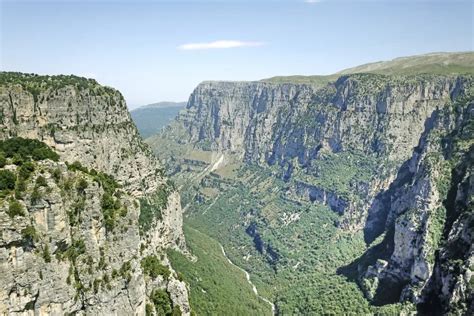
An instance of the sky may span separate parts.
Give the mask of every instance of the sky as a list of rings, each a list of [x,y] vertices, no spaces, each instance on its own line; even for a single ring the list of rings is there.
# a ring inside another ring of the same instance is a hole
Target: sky
[[[424,53],[444,51],[472,51],[474,46],[474,1],[438,0],[367,0],[363,1],[335,0],[252,0],[128,1],[124,0],[44,1],[0,0],[0,70],[45,74],[74,74],[96,79],[101,83],[119,89],[124,96],[130,108],[160,101],[186,101],[193,90],[200,82],[207,80],[257,80],[278,75],[307,75],[330,74],[343,69],[365,63]]]

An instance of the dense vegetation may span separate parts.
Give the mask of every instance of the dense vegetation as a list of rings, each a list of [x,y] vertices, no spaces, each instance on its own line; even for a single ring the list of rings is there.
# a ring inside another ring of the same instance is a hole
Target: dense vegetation
[[[348,153],[342,152],[336,155],[328,153],[303,172],[295,172],[290,182],[286,182],[278,168],[264,168],[248,164],[233,172],[211,173],[203,178],[194,180],[203,166],[192,161],[180,162],[182,171],[173,177],[182,188],[181,193],[183,205],[189,204],[185,234],[190,248],[194,254],[201,252],[211,257],[213,245],[211,241],[205,243],[200,240],[211,238],[220,241],[232,261],[250,273],[252,280],[261,295],[274,302],[280,314],[363,314],[374,313],[389,314],[398,312],[402,307],[397,305],[390,305],[383,308],[371,307],[357,285],[337,272],[337,268],[349,264],[363,253],[366,247],[362,233],[346,233],[337,226],[342,217],[326,206],[300,199],[290,194],[288,188],[294,185],[294,181],[308,181],[348,199],[359,200],[358,196],[349,193],[354,186],[371,180],[371,174],[377,169],[378,161],[359,153]],[[185,280],[191,284],[191,300],[198,311],[211,310],[218,300],[210,294],[215,286],[222,295],[232,296],[232,289],[213,283],[200,292],[192,289],[203,287],[205,279],[218,274],[219,269],[225,269],[225,263],[216,259],[212,270],[199,267],[199,260],[194,263],[182,256],[172,253],[170,257],[174,267],[184,275]],[[229,273],[226,278],[232,278]]]
[[[15,137],[0,141],[0,157],[1,155],[0,162],[5,158],[12,158],[14,163],[20,165],[25,161],[32,160],[36,161],[48,159],[55,161],[58,161],[59,155],[55,152],[48,146],[44,143],[38,140],[34,139],[27,139],[19,137]]]
[[[16,171],[12,170],[0,170],[0,198],[5,197],[14,191],[15,198],[20,199],[23,193],[26,189],[27,181],[31,174],[35,169],[35,161],[39,161],[47,159],[55,161],[59,160],[59,155],[44,143],[37,140],[27,139],[16,137],[0,141],[0,168],[2,168],[8,163],[16,165],[17,167]],[[46,185],[44,178],[37,178],[36,188]],[[38,197],[39,192],[34,190],[33,200]]]
[[[120,199],[121,191],[119,190],[121,187],[112,176],[95,170],[96,169],[89,169],[81,165],[77,160],[75,163],[67,164],[69,171],[79,171],[89,175],[96,182],[100,184],[104,191],[101,201],[101,206],[107,231],[112,231],[116,225],[119,216],[123,217],[127,215],[127,210],[126,206],[121,204]],[[82,191],[87,187],[87,183],[81,180],[76,187],[78,191]]]
[[[141,265],[144,272],[144,273],[152,278],[156,278],[160,275],[164,277],[167,280],[171,273],[167,266],[162,265],[159,259],[155,256],[147,256],[141,260]]]
[[[247,281],[243,272],[231,265],[223,255],[221,251],[219,243],[206,235],[194,229],[188,225],[184,225],[184,232],[188,246],[193,255],[196,256],[196,262],[191,260],[182,254],[171,249],[168,254],[173,266],[177,271],[182,273],[182,277],[190,286],[191,291],[190,296],[190,301],[192,309],[199,315],[267,315],[271,314],[270,306],[256,297]]]
[[[36,101],[41,93],[49,89],[52,90],[56,90],[68,86],[72,86],[79,90],[89,90],[91,94],[97,95],[106,94],[115,94],[117,91],[111,88],[99,85],[96,80],[80,77],[73,75],[59,75],[53,76],[21,73],[15,72],[0,72],[0,85],[13,85],[18,84],[31,93]]]
[[[165,316],[179,316],[182,314],[179,306],[174,306],[168,292],[163,289],[155,289],[152,293],[150,298],[154,304],[152,305],[148,304],[146,307],[146,315],[153,315],[153,309],[156,313],[156,315]]]

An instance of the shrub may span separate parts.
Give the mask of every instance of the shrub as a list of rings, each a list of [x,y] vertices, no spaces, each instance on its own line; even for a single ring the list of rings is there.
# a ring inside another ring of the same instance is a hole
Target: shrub
[[[146,198],[140,199],[140,210],[139,221],[140,227],[142,231],[148,231],[152,224],[155,218],[156,219],[162,220],[162,215],[161,211],[168,206],[168,201],[169,195],[172,190],[171,186],[164,185],[157,190],[151,198]]]
[[[18,166],[21,166],[24,162],[24,158],[20,155],[17,153],[15,153],[12,158],[13,165],[14,164]]]
[[[24,165],[23,163],[19,169],[19,178],[23,180],[24,180],[28,179],[31,174],[35,169],[35,167],[33,163],[31,162],[25,162]]]
[[[39,187],[35,187],[32,192],[31,197],[31,202],[32,204],[36,204],[42,197],[42,196],[38,188]]]
[[[16,177],[14,173],[8,170],[0,170],[0,190],[11,190],[15,188],[15,185]]]
[[[120,204],[119,201],[114,199],[112,195],[106,192],[103,194],[101,202],[102,212],[104,217],[105,225],[107,231],[111,231],[115,227],[116,215],[116,211],[120,208]]]
[[[89,173],[88,169],[87,168],[82,166],[82,164],[78,161],[76,161],[71,164],[67,163],[68,170],[73,171],[81,171],[85,173]]]
[[[52,176],[56,183],[60,183],[59,182],[61,179],[61,170],[58,168],[57,168],[53,170],[52,175]]]
[[[6,165],[7,161],[3,152],[0,152],[0,168],[2,168]]]
[[[182,314],[181,310],[179,306],[174,306],[172,312],[172,316],[181,316]]]
[[[113,268],[112,273],[111,275],[114,280],[118,275],[118,272],[115,268],[114,270]]]
[[[38,236],[36,230],[34,226],[30,225],[31,226],[28,226],[21,231],[22,238],[25,242],[30,243],[38,240]]]
[[[156,289],[152,292],[151,299],[155,307],[155,309],[158,315],[171,315],[172,311],[172,302],[170,298],[168,293],[164,290],[160,289]]]
[[[119,272],[122,277],[126,279],[127,282],[130,282],[131,278],[131,272],[130,274],[131,268],[131,264],[128,260],[127,262],[124,262],[121,267]]]
[[[50,253],[48,244],[45,244],[43,250],[43,258],[47,263],[51,262],[51,255]]]
[[[146,304],[146,308],[145,313],[146,311],[145,315],[148,316],[152,316],[154,311],[154,306],[150,304]]]
[[[78,193],[83,194],[85,193],[85,189],[86,189],[88,185],[87,181],[83,178],[81,178],[78,183],[77,182],[76,188],[78,192]]]
[[[93,282],[93,289],[94,293],[98,293],[100,287],[101,281],[101,279],[95,279]]]
[[[144,273],[152,278],[156,278],[157,276],[162,275],[166,279],[171,275],[170,271],[166,266],[162,265],[156,256],[148,256],[141,260],[141,265],[144,272]]]
[[[20,165],[25,161],[27,161],[31,159],[36,160],[42,160],[49,159],[55,161],[59,161],[59,155],[55,152],[47,145],[39,140],[31,139],[27,139],[19,137],[15,137],[6,140],[0,141],[0,151],[4,151],[6,158],[13,158],[15,164]]]
[[[65,257],[67,257],[70,261],[74,263],[79,255],[84,254],[86,250],[85,244],[83,240],[75,240],[72,244],[65,252]]]
[[[47,183],[45,178],[42,176],[38,176],[38,178],[36,180],[36,186],[39,187],[47,187]]]
[[[18,215],[19,216],[25,216],[22,205],[16,200],[12,199],[9,204],[9,208],[7,212],[7,214],[11,217],[9,218],[13,218]]]

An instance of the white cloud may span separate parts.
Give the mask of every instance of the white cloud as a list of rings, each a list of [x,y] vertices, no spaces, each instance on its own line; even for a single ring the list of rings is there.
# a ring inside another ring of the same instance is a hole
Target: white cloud
[[[247,41],[227,40],[218,40],[220,41],[207,42],[195,43],[191,43],[185,44],[178,46],[178,49],[183,50],[195,50],[216,49],[226,49],[230,48],[249,47],[253,47],[262,46],[266,44],[263,42],[251,42]]]
[[[305,3],[313,4],[322,2],[322,0],[305,0]]]

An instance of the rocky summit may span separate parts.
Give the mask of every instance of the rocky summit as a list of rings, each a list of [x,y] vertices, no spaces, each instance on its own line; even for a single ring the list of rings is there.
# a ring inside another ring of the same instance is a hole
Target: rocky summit
[[[166,251],[171,248],[186,254],[182,226],[182,213],[179,194],[173,183],[164,176],[164,171],[146,144],[142,142],[129,114],[123,97],[117,90],[99,85],[96,81],[73,76],[41,76],[30,74],[2,72],[0,76],[0,281],[0,314],[43,315],[88,314],[95,315],[190,314],[187,286],[170,266]]]
[[[203,82],[192,93],[186,108],[162,133],[146,140],[167,165],[169,174],[180,186],[189,212],[187,224],[222,242],[235,262],[252,273],[280,314],[332,311],[336,313],[418,313],[470,314],[474,311],[473,268],[473,151],[474,79],[472,69],[473,53],[431,54],[360,66],[329,76],[299,77],[277,77],[255,82]],[[335,288],[339,289],[330,299],[327,294]],[[313,271],[325,271],[323,278]]]

